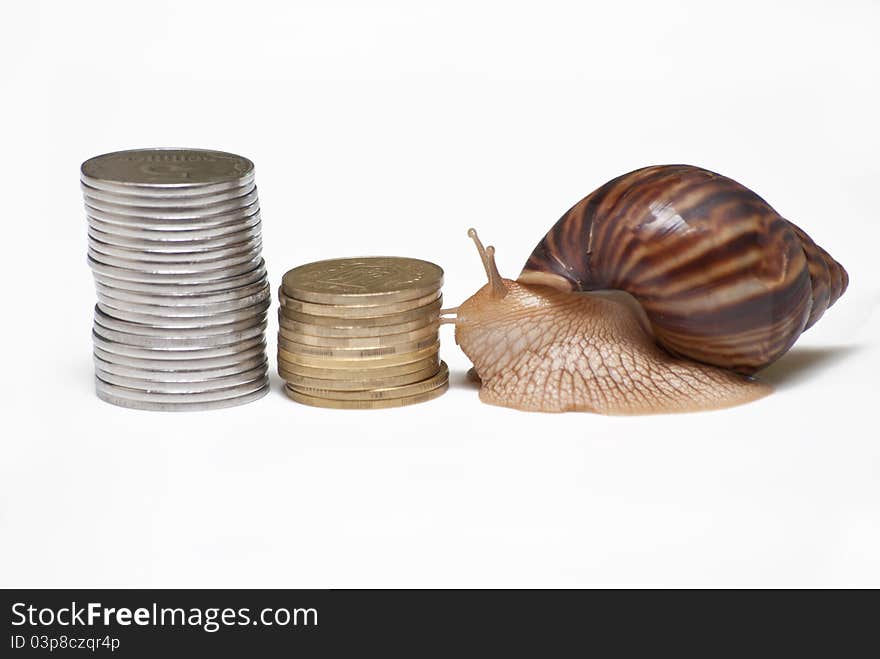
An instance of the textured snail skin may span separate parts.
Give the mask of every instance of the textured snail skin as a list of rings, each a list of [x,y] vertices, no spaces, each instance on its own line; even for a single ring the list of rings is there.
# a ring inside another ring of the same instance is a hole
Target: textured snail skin
[[[470,358],[481,381],[480,397],[483,402],[525,410],[548,412],[585,411],[607,414],[648,414],[716,409],[749,402],[767,395],[772,389],[742,375],[674,356],[658,347],[648,328],[625,300],[561,291],[552,288],[503,280],[508,291],[500,298],[488,284],[457,308],[455,340]]]
[[[557,222],[536,247],[518,278],[519,282],[545,285],[568,291],[623,290],[635,297],[646,313],[656,340],[672,353],[749,375],[778,359],[845,291],[848,281],[846,271],[799,228],[780,216],[767,202],[743,185],[711,171],[687,165],[660,165],[636,170],[612,180],[577,203]]]

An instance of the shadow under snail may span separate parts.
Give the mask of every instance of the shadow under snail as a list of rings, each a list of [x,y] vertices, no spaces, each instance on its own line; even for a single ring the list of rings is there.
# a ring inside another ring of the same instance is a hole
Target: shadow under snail
[[[458,308],[444,311],[443,322],[454,323],[456,341],[475,366],[473,371],[481,383],[480,398],[487,403],[533,411],[587,411],[606,414],[645,414],[716,409],[745,403],[767,395],[772,389],[750,376],[779,358],[845,291],[849,278],[841,265],[754,192],[731,179],[692,165],[665,165],[642,168],[609,181],[568,210],[537,245],[516,281],[502,278],[496,268],[493,246],[484,248],[474,230],[470,229],[490,281]]]

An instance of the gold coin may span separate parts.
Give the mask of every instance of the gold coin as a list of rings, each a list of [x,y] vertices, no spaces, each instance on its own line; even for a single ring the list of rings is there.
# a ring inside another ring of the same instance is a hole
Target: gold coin
[[[380,327],[388,325],[395,325],[416,320],[427,322],[437,321],[442,304],[442,297],[432,303],[406,311],[383,316],[355,317],[345,318],[305,314],[287,309],[282,306],[279,307],[279,317],[292,321],[315,326],[323,326],[337,328],[364,327]]]
[[[436,315],[430,320],[421,319],[393,325],[357,327],[331,327],[297,322],[289,319],[279,313],[279,324],[281,329],[314,339],[326,340],[366,338],[382,338],[388,336],[393,336],[410,332],[432,328],[436,330],[439,326],[439,321]]]
[[[432,303],[405,311],[382,316],[376,316],[353,318],[341,318],[300,313],[279,306],[279,318],[312,326],[339,328],[361,328],[391,326],[414,321],[433,322],[438,320],[442,302],[442,297]]]
[[[406,397],[430,391],[447,383],[449,374],[447,365],[441,361],[439,372],[427,378],[404,385],[378,388],[369,388],[362,390],[343,391],[305,386],[291,383],[286,384],[289,389],[298,393],[319,398],[350,401],[359,400],[363,401],[393,399]]]
[[[279,290],[279,298],[280,308],[287,312],[293,312],[317,316],[350,319],[372,318],[391,315],[411,310],[428,305],[442,297],[439,289],[414,299],[381,304],[367,304],[363,305],[355,304],[340,305],[305,302],[285,295],[283,290]]]
[[[286,296],[283,291],[279,291],[280,307],[286,311],[288,310],[299,313],[337,318],[366,318],[380,316],[385,316],[410,310],[427,305],[439,299],[442,295],[438,289],[424,296],[411,300],[375,305],[342,305],[320,304],[300,301]]]
[[[279,318],[314,326],[341,328],[349,328],[382,327],[388,325],[396,325],[417,320],[429,322],[438,320],[442,302],[442,296],[431,303],[404,311],[391,313],[386,315],[337,317],[302,313],[284,307],[283,305],[279,306]]]
[[[289,384],[297,389],[304,390],[309,388],[333,391],[361,391],[371,389],[380,389],[400,386],[422,381],[436,375],[441,367],[435,362],[428,367],[409,373],[392,376],[346,380],[307,377],[279,368],[279,375]]]
[[[405,353],[346,359],[331,357],[313,356],[294,353],[281,347],[278,348],[278,357],[288,362],[312,367],[323,368],[351,369],[390,366],[412,362],[439,353],[439,341],[427,347]]]
[[[317,337],[287,329],[283,326],[279,326],[279,335],[289,341],[308,346],[325,349],[374,349],[392,346],[397,346],[414,341],[424,340],[433,336],[436,342],[440,324],[434,323],[419,329],[403,333],[369,337]]]
[[[288,375],[302,376],[319,379],[331,379],[345,381],[359,381],[367,379],[376,379],[407,374],[426,369],[430,367],[439,368],[439,355],[435,354],[412,362],[389,366],[344,369],[336,368],[319,368],[307,366],[287,361],[279,356],[277,360],[279,374],[284,379]]]
[[[316,397],[300,393],[289,386],[285,386],[285,393],[293,400],[310,406],[337,409],[381,409],[405,406],[428,401],[441,396],[448,388],[448,381],[432,390],[413,395],[394,398],[375,400],[342,400]]]
[[[419,298],[441,288],[443,283],[443,270],[435,264],[417,259],[398,257],[359,257],[327,260],[303,265],[289,271],[283,276],[282,289],[286,295],[303,301],[324,304],[382,304]]]
[[[324,346],[312,346],[289,340],[279,333],[278,340],[278,346],[295,355],[321,357],[348,360],[364,359],[383,356],[409,353],[421,350],[438,344],[439,335],[435,332],[427,337],[406,343],[394,345],[368,348],[348,347],[332,348]]]

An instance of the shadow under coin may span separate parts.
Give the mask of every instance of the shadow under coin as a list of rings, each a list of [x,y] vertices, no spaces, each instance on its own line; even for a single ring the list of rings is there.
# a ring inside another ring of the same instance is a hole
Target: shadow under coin
[[[861,346],[835,346],[831,347],[806,347],[793,349],[777,361],[757,374],[757,379],[779,389],[793,386],[807,379],[818,377],[823,370],[854,355],[861,350]]]

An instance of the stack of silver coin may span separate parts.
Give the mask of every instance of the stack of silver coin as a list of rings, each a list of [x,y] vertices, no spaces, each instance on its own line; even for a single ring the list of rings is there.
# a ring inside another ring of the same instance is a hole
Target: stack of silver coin
[[[126,407],[157,410],[200,410],[232,406],[258,399],[268,391],[265,332],[270,293],[265,264],[261,257],[261,222],[252,161],[229,153],[191,149],[147,149],[111,153],[90,159],[81,166],[81,180],[88,222],[88,260],[93,272],[97,294],[93,332],[96,391],[102,400]]]

